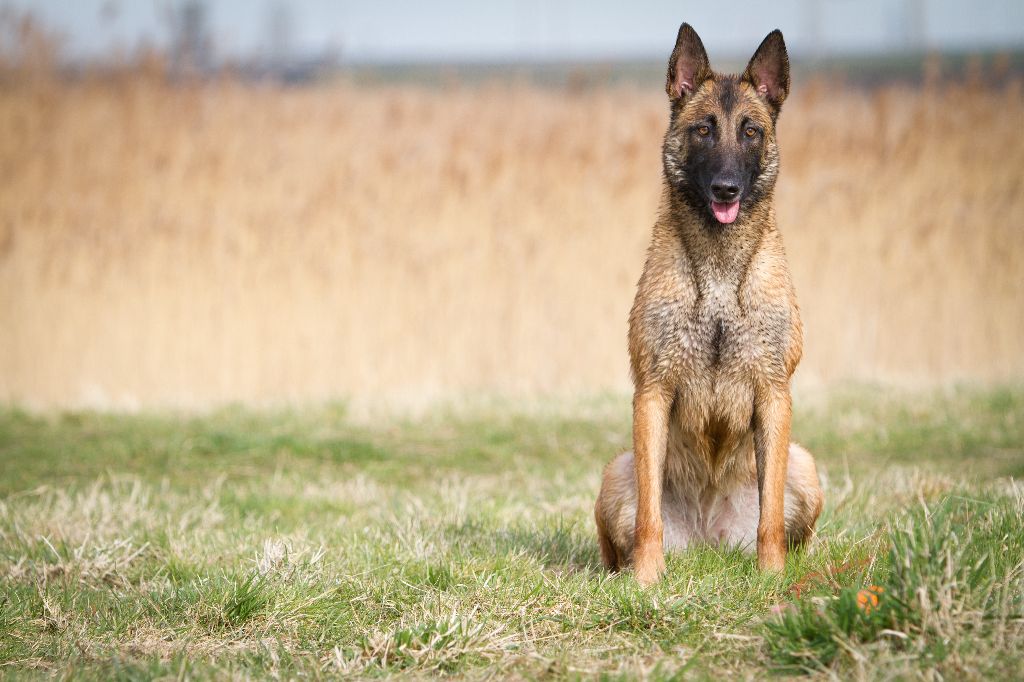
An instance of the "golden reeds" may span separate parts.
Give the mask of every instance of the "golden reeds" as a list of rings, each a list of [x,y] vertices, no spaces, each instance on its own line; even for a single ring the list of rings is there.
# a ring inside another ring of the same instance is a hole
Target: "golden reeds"
[[[289,89],[221,81],[175,88],[140,74],[112,81],[5,87],[0,97],[0,398],[37,406],[205,406],[227,401],[271,402],[345,397],[368,403],[421,400],[472,393],[578,393],[627,388],[626,319],[660,193],[660,143],[668,112],[658,88],[613,87],[572,92],[498,83],[472,88],[316,86]],[[781,117],[782,172],[776,202],[806,325],[805,357],[796,379],[802,387],[850,379],[912,382],[1014,379],[1024,375],[1024,135],[1020,84],[990,90],[964,84],[922,89],[894,85],[873,91],[799,82]]]

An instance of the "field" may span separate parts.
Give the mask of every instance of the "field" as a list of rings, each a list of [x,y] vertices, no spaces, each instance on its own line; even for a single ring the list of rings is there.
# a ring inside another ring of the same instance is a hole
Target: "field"
[[[660,143],[668,113],[661,82],[643,79],[540,85],[520,77],[366,83],[346,77],[295,87],[225,76],[176,82],[154,63],[67,78],[40,61],[16,63],[0,48],[0,519],[0,676],[92,679],[447,676],[458,678],[757,678],[780,672],[847,678],[989,679],[1019,677],[1024,653],[1024,367],[1024,88],[1018,74],[946,78],[937,66],[922,83],[864,87],[821,77],[797,82],[779,122],[783,169],[775,200],[805,322],[805,356],[795,380],[795,437],[818,456],[827,500],[814,552],[791,554],[784,575],[761,574],[743,553],[702,547],[670,557],[667,579],[647,591],[601,570],[591,514],[602,465],[630,444],[626,319],[660,197]]]
[[[0,399],[32,407],[201,409],[233,402],[274,405],[344,400],[355,406],[421,407],[470,394],[573,397],[627,389],[626,320],[660,194],[660,143],[668,113],[660,82],[581,88],[545,88],[514,80],[469,85],[357,85],[343,81],[294,88],[229,79],[170,86],[159,73],[139,70],[69,83],[38,73],[8,75],[0,92],[0,210]],[[776,205],[806,324],[805,358],[795,380],[802,391],[866,380],[921,387],[1024,377],[1024,173],[1024,100],[1019,79],[993,86],[941,78],[920,88],[897,84],[869,90],[821,80],[796,83],[779,123],[783,164]]]
[[[335,405],[300,411],[255,412],[233,407],[201,417],[80,413],[40,416],[8,409],[0,419],[0,675],[96,679],[429,676],[443,674],[458,678],[578,678],[763,677],[766,672],[809,672],[823,677],[983,679],[1016,677],[1024,658],[1024,490],[1012,477],[1024,476],[1024,390],[1016,388],[897,394],[863,386],[798,410],[794,434],[818,455],[828,501],[813,554],[791,554],[784,575],[760,575],[749,556],[705,547],[670,557],[668,577],[652,590],[641,590],[629,575],[609,576],[600,567],[591,515],[601,464],[629,443],[627,396],[523,409],[497,403],[456,412],[435,410],[415,420],[361,421]]]

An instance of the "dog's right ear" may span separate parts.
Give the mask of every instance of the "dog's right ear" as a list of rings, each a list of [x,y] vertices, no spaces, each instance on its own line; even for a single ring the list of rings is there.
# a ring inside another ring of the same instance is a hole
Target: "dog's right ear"
[[[680,26],[675,46],[670,58],[667,71],[666,90],[671,101],[684,100],[697,90],[704,81],[713,76],[706,52],[701,40],[693,28],[686,22]]]

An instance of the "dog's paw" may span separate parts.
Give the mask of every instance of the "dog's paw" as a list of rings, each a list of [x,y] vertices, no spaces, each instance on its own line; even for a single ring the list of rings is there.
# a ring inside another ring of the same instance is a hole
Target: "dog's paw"
[[[666,570],[666,566],[663,551],[660,546],[652,550],[644,552],[636,552],[634,556],[634,574],[635,578],[639,584],[646,587],[652,585],[657,582]]]
[[[758,566],[761,571],[780,572],[785,568],[786,554],[785,546],[781,547],[771,546],[766,546],[762,547],[758,547]]]

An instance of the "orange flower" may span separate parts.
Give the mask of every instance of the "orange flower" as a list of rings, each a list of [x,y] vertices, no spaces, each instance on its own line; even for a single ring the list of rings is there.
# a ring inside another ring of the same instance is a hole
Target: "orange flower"
[[[879,605],[879,597],[884,592],[884,588],[876,585],[872,585],[865,589],[860,590],[857,594],[857,603],[858,607],[868,614]]]

